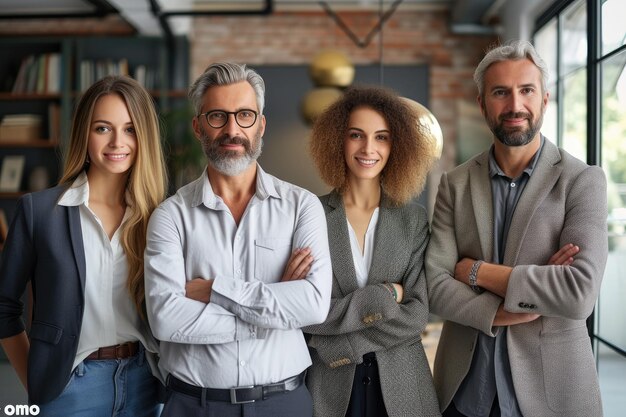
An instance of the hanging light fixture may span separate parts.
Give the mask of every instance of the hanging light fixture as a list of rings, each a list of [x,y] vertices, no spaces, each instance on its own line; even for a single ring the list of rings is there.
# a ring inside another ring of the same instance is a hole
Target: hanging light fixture
[[[432,156],[437,159],[441,158],[443,146],[443,134],[439,123],[430,110],[416,101],[405,97],[401,97],[405,102],[413,111],[418,125],[423,129],[426,134],[425,136],[430,143],[432,148]]]
[[[335,50],[326,50],[317,54],[313,60],[309,68],[309,74],[316,87],[312,90],[308,92],[302,100],[301,109],[302,116],[308,124],[312,124],[319,115],[342,95],[342,89],[350,85],[354,78],[355,70],[351,61],[343,52]]]

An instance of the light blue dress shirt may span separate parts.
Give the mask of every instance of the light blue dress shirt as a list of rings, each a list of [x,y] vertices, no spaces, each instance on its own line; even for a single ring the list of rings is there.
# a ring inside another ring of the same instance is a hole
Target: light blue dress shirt
[[[468,417],[494,417],[491,412],[494,401],[497,397],[500,414],[495,414],[502,417],[522,417],[517,400],[513,384],[506,340],[508,327],[498,327],[494,338],[479,332],[471,367],[453,399],[456,409]],[[494,218],[493,261],[499,264],[503,263],[508,233],[513,214],[525,187],[533,171],[542,149],[545,138],[541,136],[541,145],[529,164],[518,178],[512,179],[506,176],[498,165],[494,155],[493,145],[489,155],[489,175],[491,179]]]
[[[256,190],[238,225],[224,202],[213,191],[205,171],[201,177],[185,186],[156,209],[149,222],[145,258],[146,301],[149,320],[155,336],[161,340],[161,366],[165,372],[193,385],[214,388],[225,388],[273,383],[298,374],[312,363],[300,327],[323,322],[329,310],[332,276],[325,215],[319,199],[308,191],[267,174],[257,165]],[[309,247],[314,260],[311,270],[305,279],[287,282],[279,282],[292,250]],[[206,304],[185,297],[185,282],[199,277],[214,280],[210,301]]]

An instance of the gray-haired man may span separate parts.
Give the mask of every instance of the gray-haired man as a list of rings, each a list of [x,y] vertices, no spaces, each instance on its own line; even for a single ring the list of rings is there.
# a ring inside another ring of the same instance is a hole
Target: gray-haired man
[[[218,416],[310,416],[312,412],[311,398],[303,382],[305,369],[312,363],[300,327],[323,322],[329,309],[331,284],[331,268],[324,211],[316,195],[266,174],[256,162],[261,152],[265,121],[263,114],[264,84],[259,74],[243,65],[222,63],[209,66],[190,88],[190,97],[196,113],[192,126],[208,160],[207,170],[197,180],[183,187],[156,210],[149,222],[145,260],[146,298],[148,315],[153,332],[161,342],[161,366],[168,374],[168,393],[163,416],[211,415]]]
[[[555,146],[539,133],[548,99],[546,66],[529,42],[517,41],[494,49],[487,54],[475,72],[480,108],[493,134],[493,147],[441,177],[426,260],[426,269],[431,310],[446,319],[436,357],[434,377],[443,416],[503,417],[590,417],[603,415],[595,365],[585,321],[592,311],[597,298],[608,252],[606,182],[602,169],[585,164]]]

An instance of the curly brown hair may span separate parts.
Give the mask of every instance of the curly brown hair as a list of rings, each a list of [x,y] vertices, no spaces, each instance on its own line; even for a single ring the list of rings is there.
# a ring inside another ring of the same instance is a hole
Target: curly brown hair
[[[347,172],[344,154],[344,142],[351,112],[358,107],[369,107],[382,115],[388,123],[392,143],[390,156],[381,174],[381,185],[386,196],[396,205],[404,204],[423,190],[428,173],[435,160],[434,147],[427,137],[427,131],[419,125],[414,110],[394,92],[385,88],[360,86],[347,89],[342,97],[326,109],[316,120],[314,124],[309,145],[310,152],[324,182],[343,193],[347,186]]]

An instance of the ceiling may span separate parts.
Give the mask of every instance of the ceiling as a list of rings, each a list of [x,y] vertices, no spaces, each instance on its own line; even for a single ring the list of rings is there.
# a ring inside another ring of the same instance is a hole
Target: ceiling
[[[118,15],[134,27],[137,33],[144,35],[183,35],[189,32],[192,16],[205,14],[268,14],[276,10],[324,10],[319,1],[304,0],[139,0],[2,0],[0,4],[0,19],[35,19],[55,17],[70,18],[99,17]],[[505,0],[330,0],[326,2],[334,10],[378,10],[382,7],[385,11],[393,6],[396,1],[400,1],[403,8],[445,7],[451,9],[452,20],[451,24],[452,30],[458,33],[489,33],[494,31],[491,24]]]

